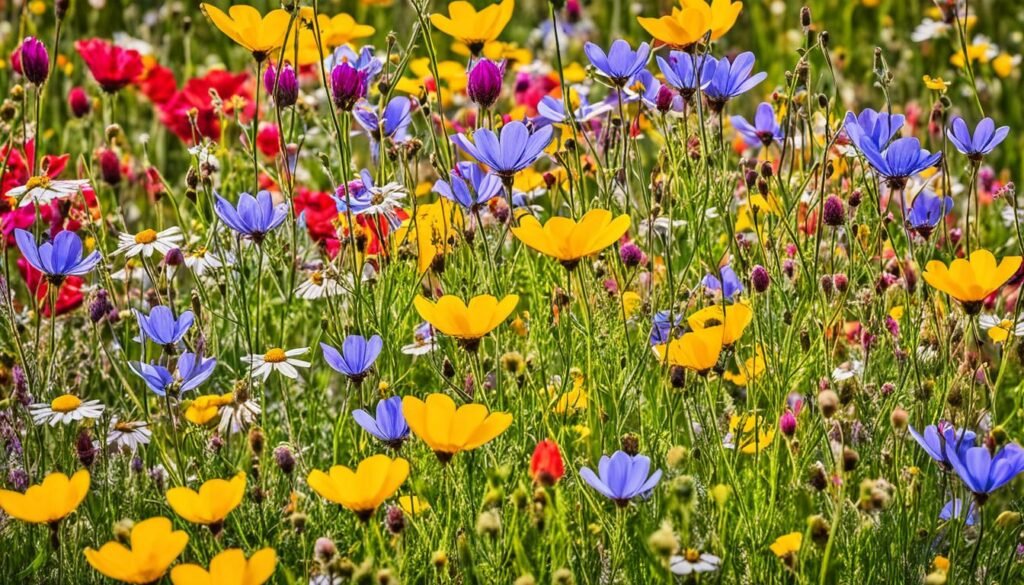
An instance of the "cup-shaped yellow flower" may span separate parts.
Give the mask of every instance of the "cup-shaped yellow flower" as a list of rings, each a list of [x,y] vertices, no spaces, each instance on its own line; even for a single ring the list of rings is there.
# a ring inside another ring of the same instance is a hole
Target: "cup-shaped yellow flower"
[[[724,307],[719,304],[711,305],[692,314],[687,318],[687,322],[694,331],[721,326],[723,330],[723,337],[722,342],[724,346],[729,347],[741,338],[745,330],[752,320],[753,313],[749,305],[745,303],[733,303]]]
[[[926,266],[923,276],[924,280],[935,289],[947,294],[961,303],[968,314],[975,315],[981,310],[983,300],[996,291],[1012,277],[1021,266],[1022,260],[1020,256],[1005,257],[997,264],[996,257],[989,251],[982,248],[971,253],[969,260],[957,258],[947,267],[943,262],[936,260],[930,261]]]
[[[424,401],[412,396],[406,396],[403,400],[403,412],[410,429],[431,448],[442,463],[447,463],[457,452],[475,449],[492,440],[505,431],[512,423],[512,415],[504,412],[489,412],[484,405],[473,403],[456,408],[455,402],[449,396],[439,393],[433,393]]]
[[[268,581],[276,569],[277,557],[275,550],[269,547],[259,550],[247,560],[242,549],[227,549],[216,555],[210,562],[208,571],[197,564],[180,564],[171,571],[171,580],[174,585],[262,585]]]
[[[705,13],[697,8],[693,7],[684,7],[683,9],[673,8],[671,14],[656,18],[646,17],[637,17],[638,23],[656,40],[675,48],[685,48],[691,46],[704,38],[710,28],[710,23]]]
[[[256,8],[246,5],[235,5],[230,7],[227,14],[212,4],[201,3],[200,7],[203,12],[221,32],[252,53],[257,62],[261,62],[282,46],[290,20],[290,14],[282,9],[275,9],[262,16]]]
[[[0,490],[0,508],[8,515],[24,522],[40,524],[54,524],[75,511],[84,499],[90,486],[90,476],[88,471],[83,469],[73,474],[71,478],[62,473],[56,472],[48,474],[40,484],[31,486],[23,493],[7,490]]]
[[[528,215],[522,218],[518,226],[511,229],[514,235],[527,246],[541,253],[559,260],[567,269],[574,269],[581,259],[601,251],[620,239],[629,229],[631,221],[628,215],[613,216],[609,210],[595,209],[583,215],[578,222],[566,217],[552,217],[542,226],[535,217]]]
[[[457,0],[450,3],[448,7],[449,16],[438,14],[431,14],[431,21],[434,26],[446,34],[462,42],[469,48],[473,55],[478,56],[486,43],[496,40],[510,20],[514,7],[514,0],[504,0],[499,4],[493,4],[478,12],[471,3],[463,0]]]
[[[667,344],[656,345],[652,349],[660,361],[665,361],[670,366],[679,367],[696,372],[705,377],[710,370],[716,366],[722,351],[724,338],[724,329],[722,325],[689,332],[678,338],[670,340]]]
[[[215,535],[219,532],[227,515],[241,503],[245,491],[246,479],[244,472],[240,472],[229,480],[221,479],[208,480],[196,491],[186,487],[176,487],[167,491],[166,496],[169,506],[183,519],[196,524],[207,525]]]
[[[392,459],[385,455],[379,454],[370,457],[359,463],[355,471],[340,465],[332,466],[328,472],[313,470],[307,478],[308,485],[319,495],[352,511],[363,521],[367,521],[382,502],[394,495],[409,475],[409,462],[402,458]]]
[[[472,298],[467,305],[458,297],[451,295],[444,295],[435,303],[421,296],[414,298],[414,305],[420,316],[437,330],[458,340],[460,345],[468,351],[476,351],[482,338],[496,328],[512,314],[520,298],[516,295],[508,295],[499,301],[496,297],[489,295],[479,295]]]
[[[98,572],[119,582],[143,585],[159,581],[172,563],[185,548],[189,540],[188,534],[182,530],[174,531],[170,520],[163,517],[153,517],[135,524],[130,532],[130,549],[116,541],[107,542],[98,551],[91,548],[85,548],[84,554],[89,564]]]
[[[742,454],[755,454],[769,446],[774,438],[775,434],[771,421],[756,413],[745,413],[741,415],[731,415],[729,426],[729,438],[733,448],[738,448]]]
[[[706,23],[711,32],[710,40],[715,41],[722,37],[734,26],[743,6],[742,2],[732,2],[732,0],[713,0],[709,3],[705,0],[680,0],[680,4],[683,10],[695,10],[701,15],[701,19]]]
[[[330,19],[327,30],[323,34],[323,42],[331,47],[337,47],[349,43],[353,40],[372,36],[376,29],[372,26],[357,23],[351,15],[344,13],[339,13]]]

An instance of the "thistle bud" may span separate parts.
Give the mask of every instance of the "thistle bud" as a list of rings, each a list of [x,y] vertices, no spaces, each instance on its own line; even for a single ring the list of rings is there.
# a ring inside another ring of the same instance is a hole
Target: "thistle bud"
[[[846,214],[842,200],[837,195],[830,195],[826,200],[824,204],[823,215],[823,219],[826,224],[833,227],[841,226],[845,221]]]
[[[343,111],[351,111],[357,101],[365,97],[367,89],[367,77],[366,73],[357,69],[346,62],[334,67],[331,73],[331,80],[332,98],[336,107]]]
[[[100,174],[104,182],[112,186],[117,186],[122,180],[120,165],[120,160],[116,153],[110,149],[105,149],[100,152],[99,157]]]
[[[767,291],[770,285],[770,276],[766,268],[761,265],[755,265],[751,272],[751,285],[754,290],[759,293],[763,293]]]

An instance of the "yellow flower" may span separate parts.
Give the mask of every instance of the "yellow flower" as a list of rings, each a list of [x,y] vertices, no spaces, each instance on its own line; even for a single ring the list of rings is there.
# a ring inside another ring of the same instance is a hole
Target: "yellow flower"
[[[163,517],[153,517],[135,524],[130,531],[130,549],[116,541],[109,541],[97,551],[91,548],[86,548],[84,554],[89,564],[98,572],[110,578],[121,582],[141,585],[159,582],[171,564],[185,548],[189,540],[188,534],[183,531],[173,531],[171,521]]]
[[[218,532],[226,516],[241,503],[245,491],[246,477],[244,472],[240,472],[229,480],[221,479],[212,479],[203,483],[198,492],[186,487],[177,487],[166,491],[166,497],[169,505],[179,516],[192,523],[210,526],[212,532]]]
[[[332,48],[347,44],[356,39],[364,38],[372,36],[375,32],[375,27],[368,25],[358,24],[353,17],[345,13],[340,13],[329,19],[327,30],[322,32],[322,39],[325,44]]]
[[[696,9],[701,15],[701,20],[706,23],[711,32],[710,40],[715,41],[722,37],[734,26],[743,6],[742,2],[733,2],[729,0],[714,0],[709,4],[704,0],[679,0],[683,10]]]
[[[1020,65],[1021,59],[1021,55],[1013,56],[1006,52],[1002,52],[992,60],[991,65],[994,72],[1001,78],[1009,77],[1013,72],[1016,67]]]
[[[432,449],[439,460],[446,463],[458,452],[476,449],[500,435],[512,424],[512,414],[501,412],[490,412],[484,405],[473,403],[463,405],[457,408],[453,400],[445,394],[433,393],[424,401],[412,396],[406,396],[403,400],[403,411],[410,429]]]
[[[727,347],[732,345],[741,338],[745,330],[752,320],[753,313],[749,305],[741,302],[728,305],[724,307],[719,304],[711,305],[694,313],[687,317],[687,322],[694,331],[715,327],[722,326],[723,330],[722,344]]]
[[[262,16],[256,8],[246,5],[235,5],[230,7],[228,15],[212,4],[201,3],[200,8],[205,15],[212,20],[215,26],[234,41],[251,52],[256,61],[262,61],[274,51],[281,48],[290,22],[290,14],[282,9],[275,9]]]
[[[88,471],[84,469],[78,471],[69,479],[65,474],[57,472],[48,474],[40,484],[30,486],[24,493],[7,490],[0,490],[0,508],[8,515],[24,522],[40,524],[51,524],[59,521],[74,511],[84,499],[90,486],[90,476]]]
[[[1022,260],[1020,256],[1005,257],[998,265],[992,253],[984,249],[980,249],[971,253],[969,261],[958,257],[948,267],[942,262],[937,260],[929,261],[922,276],[928,284],[962,303],[966,312],[973,315],[980,310],[982,301],[997,290],[1013,276],[1021,265]]]
[[[578,222],[566,217],[552,217],[543,225],[533,216],[524,216],[520,221],[519,226],[511,229],[514,235],[527,246],[541,253],[559,260],[567,269],[573,269],[582,258],[596,253],[613,244],[624,235],[629,228],[631,221],[628,215],[620,215],[614,219],[610,211],[602,209],[593,209],[585,214]]]
[[[513,68],[515,64],[527,65],[533,61],[533,57],[530,50],[522,47],[515,43],[499,41],[490,41],[485,44],[481,52],[481,56],[488,59],[496,62],[505,61],[509,62],[509,68]],[[459,42],[454,42],[451,47],[453,53],[467,57],[471,56],[471,52],[469,47],[463,43]],[[573,63],[576,67],[580,67],[577,63]]]
[[[696,7],[684,7],[683,9],[673,8],[671,14],[662,16],[658,18],[642,17],[637,18],[639,24],[656,40],[675,48],[686,48],[701,40],[709,30],[710,26],[705,13]]]
[[[948,558],[941,555],[937,555],[933,561],[933,565],[936,571],[939,571],[943,573],[948,573],[950,563]]]
[[[751,381],[759,377],[766,370],[766,363],[764,357],[762,348],[758,346],[755,353],[755,357],[747,359],[739,368],[737,373],[727,372],[723,375],[724,379],[740,387],[746,386]]]
[[[633,316],[634,314],[639,308],[643,302],[641,297],[638,293],[631,291],[627,291],[621,294],[621,300],[624,312],[627,318]]]
[[[186,419],[196,425],[205,425],[217,415],[221,406],[229,404],[233,401],[233,393],[226,393],[219,395],[202,395],[193,400],[186,410],[185,415]]]
[[[775,434],[771,422],[756,414],[743,414],[730,417],[729,432],[732,436],[732,442],[743,454],[754,454],[761,451],[771,443]]]
[[[242,549],[227,549],[218,554],[210,561],[209,571],[196,564],[180,564],[171,571],[171,580],[174,585],[261,585],[269,580],[276,568],[277,556],[274,549],[268,547],[258,551],[247,560]]]
[[[414,242],[417,255],[418,274],[424,274],[436,262],[443,262],[445,254],[453,249],[456,241],[464,226],[463,214],[455,212],[455,203],[442,197],[436,203],[418,205],[414,220],[406,220],[393,235],[391,239],[396,249]]]
[[[554,405],[553,409],[555,413],[561,415],[587,409],[589,402],[588,394],[585,385],[585,377],[579,368],[570,368],[570,375],[573,381],[572,388],[563,394],[559,395],[559,387],[554,384],[549,385],[547,389],[549,394],[553,400],[557,398]]]
[[[724,332],[722,326],[716,326],[696,331],[688,332],[679,338],[670,340],[668,344],[657,345],[652,348],[658,359],[667,361],[668,365],[682,367],[696,372],[701,375],[706,375],[717,363],[723,347]]]
[[[794,554],[800,550],[802,542],[802,533],[798,532],[791,532],[776,539],[769,547],[772,552],[779,558],[784,558]]]
[[[951,84],[951,82],[944,81],[941,77],[933,78],[929,75],[923,75],[923,81],[926,87],[930,90],[945,93]]]
[[[473,55],[479,55],[486,43],[497,39],[511,18],[514,6],[514,0],[504,0],[499,4],[493,4],[478,12],[471,3],[461,0],[457,0],[450,3],[448,7],[449,16],[438,14],[431,14],[431,22],[438,29],[468,46]]]
[[[467,305],[459,298],[453,295],[444,295],[435,303],[419,295],[414,300],[414,306],[421,317],[439,331],[457,339],[462,346],[469,351],[474,351],[478,348],[480,339],[499,326],[514,310],[519,301],[518,295],[508,295],[499,301],[496,297],[489,295],[479,295],[472,298]]]
[[[402,496],[398,498],[399,505],[405,514],[414,517],[429,511],[431,508],[430,504],[418,496],[413,495],[411,496]]]
[[[345,466],[335,465],[327,473],[314,469],[307,478],[308,485],[319,495],[352,511],[363,521],[367,521],[382,502],[392,496],[406,479],[409,473],[409,462],[402,458],[392,459],[385,455],[379,454],[365,459],[359,463],[355,471]]]

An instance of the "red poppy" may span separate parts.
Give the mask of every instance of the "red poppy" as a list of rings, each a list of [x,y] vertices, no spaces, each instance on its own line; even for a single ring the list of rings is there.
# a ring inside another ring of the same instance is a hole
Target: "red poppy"
[[[251,79],[248,73],[235,74],[224,70],[212,70],[202,77],[191,79],[165,103],[161,107],[160,121],[186,143],[194,143],[196,138],[188,116],[190,110],[196,109],[196,124],[199,135],[215,141],[219,140],[221,131],[219,115],[212,103],[211,90],[215,90],[222,102],[225,116],[233,116],[232,101],[235,96],[242,98],[246,105],[239,118],[245,123],[254,114],[255,106],[253,100]]]
[[[266,157],[271,158],[275,157],[280,151],[280,133],[277,125],[273,123],[262,123],[257,133],[257,146],[260,152]]]
[[[144,68],[142,57],[137,51],[123,48],[103,39],[95,38],[75,42],[75,48],[86,64],[94,78],[104,91],[108,93],[114,93],[135,81],[142,75]]]
[[[552,439],[546,439],[538,443],[531,458],[530,467],[530,474],[536,483],[550,487],[559,481],[565,472],[564,463],[557,444]]]
[[[158,105],[162,105],[171,99],[177,91],[177,84],[172,70],[156,63],[151,64],[153,65],[148,66],[142,76],[137,80],[137,84],[144,95],[152,102]]]
[[[41,273],[29,264],[24,258],[20,257],[17,261],[18,270],[25,281],[29,290],[34,291],[38,302],[40,303],[42,315],[47,318],[51,316],[50,301],[48,294],[48,283]],[[69,276],[61,283],[56,300],[56,315],[61,315],[77,309],[83,304],[84,298],[81,290],[84,280],[76,276]]]

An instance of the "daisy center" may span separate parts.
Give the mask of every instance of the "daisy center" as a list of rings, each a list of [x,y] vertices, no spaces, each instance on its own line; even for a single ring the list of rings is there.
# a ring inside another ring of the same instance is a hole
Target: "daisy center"
[[[1011,321],[1007,319],[1003,319],[998,325],[998,327],[1005,330],[1009,330],[1011,329],[1013,325],[1012,321]]]
[[[700,558],[700,553],[696,549],[688,548],[685,552],[685,558],[687,562],[693,563],[697,562]]]
[[[137,244],[150,244],[157,240],[157,232],[152,229],[146,229],[136,234],[134,239]]]
[[[130,423],[126,422],[119,422],[114,425],[114,429],[119,432],[126,433],[131,432],[135,430],[134,426]]]
[[[283,349],[279,348],[272,348],[266,352],[264,356],[264,361],[270,363],[280,363],[286,361],[287,357]]]
[[[318,271],[315,271],[310,275],[309,280],[315,285],[319,286],[323,284],[324,278],[322,272]]]
[[[73,395],[65,394],[54,399],[51,403],[51,408],[54,412],[65,413],[73,411],[79,407],[82,403],[81,399]]]
[[[43,175],[41,176],[34,176],[29,179],[25,186],[29,190],[37,188],[47,188],[51,185],[50,177]]]

